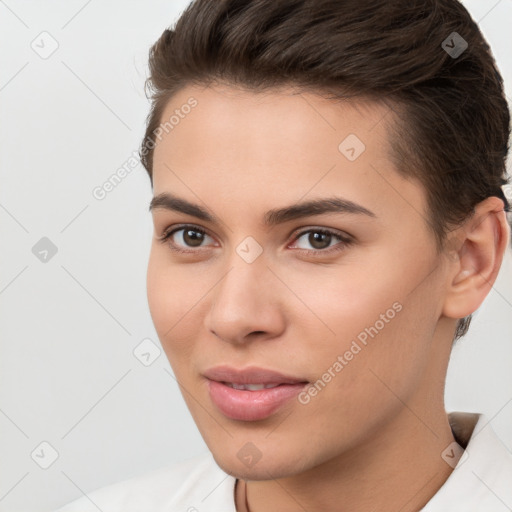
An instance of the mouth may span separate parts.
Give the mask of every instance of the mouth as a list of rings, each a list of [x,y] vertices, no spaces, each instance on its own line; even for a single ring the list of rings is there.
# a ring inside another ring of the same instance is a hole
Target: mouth
[[[229,382],[223,382],[221,383],[234,389],[242,390],[257,391],[264,389],[270,389],[282,385],[286,385],[282,383],[259,384],[240,384]]]
[[[254,367],[240,369],[224,366],[209,369],[203,374],[207,380],[210,399],[220,412],[227,418],[244,421],[254,421],[266,419],[295,397],[309,383],[306,379],[301,379],[282,374],[273,370]]]

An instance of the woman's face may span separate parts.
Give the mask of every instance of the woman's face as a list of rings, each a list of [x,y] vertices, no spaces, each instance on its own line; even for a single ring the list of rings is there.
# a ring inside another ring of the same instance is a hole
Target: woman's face
[[[207,445],[221,468],[242,478],[258,480],[281,477],[310,469],[365,445],[403,417],[404,403],[418,416],[442,402],[442,383],[451,341],[446,339],[455,322],[442,316],[446,271],[428,226],[425,193],[419,184],[400,177],[389,160],[384,118],[394,114],[376,103],[337,104],[308,93],[292,95],[290,89],[261,94],[224,87],[204,88],[189,86],[172,98],[161,121],[169,121],[155,147],[153,175],[154,197],[161,196],[152,209],[155,235],[152,244],[147,277],[148,299],[153,322],[191,413]],[[220,382],[280,384],[276,389],[239,389]],[[296,208],[308,202],[332,199],[330,211]],[[261,369],[280,374],[255,373],[243,374],[246,369]],[[182,205],[190,202],[210,217]],[[236,373],[212,372],[222,366]],[[168,233],[167,241],[157,239]]]

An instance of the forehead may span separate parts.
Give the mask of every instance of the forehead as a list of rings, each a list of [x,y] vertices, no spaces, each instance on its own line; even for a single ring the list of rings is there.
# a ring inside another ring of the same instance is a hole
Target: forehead
[[[311,92],[301,92],[292,88],[274,89],[259,93],[226,85],[212,87],[188,86],[177,93],[166,106],[161,119],[161,138],[157,141],[154,154],[153,181],[155,195],[167,191],[179,191],[182,197],[208,199],[211,207],[220,207],[221,201],[228,201],[242,208],[264,203],[269,207],[293,202],[306,195],[312,198],[336,192],[375,211],[393,210],[398,217],[414,209],[426,215],[425,194],[419,183],[405,179],[395,170],[390,157],[389,127],[394,121],[393,113],[386,105],[368,100],[333,101]]]
[[[393,117],[391,109],[382,103],[360,98],[356,100],[337,100],[327,99],[315,93],[302,91],[289,86],[258,92],[224,84],[209,87],[188,86],[178,92],[168,103],[161,117],[162,135],[170,145],[177,138],[192,143],[195,135],[202,133],[201,139],[195,142],[206,150],[217,148],[219,144],[232,147],[232,153],[246,154],[264,142],[267,152],[277,148],[286,149],[295,143],[296,150],[303,146],[309,156],[326,150],[328,144],[336,150],[334,155],[338,156],[338,144],[349,134],[355,135],[362,143],[369,142],[372,150],[379,149],[384,157],[390,146],[387,142],[388,120]],[[157,144],[154,157],[158,159],[163,144]],[[180,152],[177,143],[174,152]]]

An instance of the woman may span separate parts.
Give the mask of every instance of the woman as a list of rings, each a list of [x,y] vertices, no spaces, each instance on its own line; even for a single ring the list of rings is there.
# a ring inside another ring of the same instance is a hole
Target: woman
[[[500,511],[512,508],[512,458],[482,415],[444,411],[444,380],[453,342],[466,333],[472,314],[485,299],[496,278],[511,235],[506,216],[509,206],[503,192],[510,118],[500,75],[479,28],[457,0],[402,1],[262,0],[196,1],[184,12],[173,29],[165,31],[150,52],[152,107],[140,153],[155,193],[150,205],[155,231],[147,273],[148,299],[153,322],[189,409],[211,453],[101,489],[60,510],[71,511],[312,511]]]

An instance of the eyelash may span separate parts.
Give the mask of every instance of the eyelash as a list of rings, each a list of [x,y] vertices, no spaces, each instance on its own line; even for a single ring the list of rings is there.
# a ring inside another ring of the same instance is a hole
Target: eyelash
[[[297,249],[308,255],[315,256],[321,256],[344,250],[348,246],[350,246],[355,241],[347,235],[343,235],[338,232],[324,228],[310,228],[299,232],[295,235],[292,243],[294,243],[304,235],[310,233],[319,233],[333,236],[339,239],[341,243],[335,244],[334,246],[324,249]],[[188,229],[201,234],[204,235],[210,236],[204,229],[194,225],[188,224],[184,224],[172,229],[168,228],[165,230],[162,236],[157,239],[162,243],[166,243],[177,232]],[[189,249],[189,250],[181,248],[172,242],[168,242],[170,249],[178,253],[184,253],[186,254],[197,253],[197,249]]]

